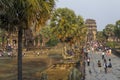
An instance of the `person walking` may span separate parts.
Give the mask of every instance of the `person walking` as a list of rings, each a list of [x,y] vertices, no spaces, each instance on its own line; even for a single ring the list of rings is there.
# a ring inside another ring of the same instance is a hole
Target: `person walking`
[[[110,72],[112,67],[111,59],[109,59],[108,66]]]
[[[105,73],[107,73],[107,63],[106,59],[104,59],[104,63],[103,64]]]
[[[105,57],[105,53],[103,51],[102,53],[102,59],[106,58]]]
[[[90,57],[88,57],[87,60],[87,65],[90,66]]]
[[[101,72],[101,66],[102,68],[101,63],[99,59],[97,64],[99,69],[98,72]]]

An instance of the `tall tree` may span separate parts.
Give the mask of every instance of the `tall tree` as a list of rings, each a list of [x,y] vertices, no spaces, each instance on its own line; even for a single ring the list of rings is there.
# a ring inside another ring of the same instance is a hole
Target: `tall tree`
[[[65,54],[67,50],[68,49],[69,49],[73,48],[75,43],[78,39],[79,42],[82,38],[83,37],[82,33],[83,34],[85,28],[83,27],[84,21],[82,17],[81,16],[77,16],[74,12],[73,10],[66,8],[60,8],[56,9],[53,13],[53,17],[52,15],[50,22],[51,20],[50,25],[52,29],[52,31],[61,42],[64,43],[64,50],[63,48],[64,53],[63,51],[64,55],[63,53],[64,58],[68,58],[68,57],[67,54]],[[69,58],[72,58],[71,55]],[[69,45],[70,43],[70,47]],[[79,33],[81,34],[78,34]]]
[[[1,39],[0,43],[1,42],[0,46],[2,49],[3,51],[5,49],[5,45],[6,37],[5,30],[0,29],[0,41]]]
[[[118,39],[120,39],[120,20],[118,20],[117,22],[116,20],[115,31],[114,32],[118,42]]]
[[[82,27],[81,25],[78,29],[77,27],[77,30],[74,35],[74,39],[75,41],[73,42],[77,43],[77,46],[78,44],[81,48],[83,45],[81,44],[86,42],[87,30],[87,28],[84,24]]]
[[[96,37],[97,37],[97,41],[102,42],[106,41],[106,39],[104,35],[103,36],[103,31],[98,31]]]
[[[36,32],[39,31],[40,27],[46,23],[46,22],[50,17],[51,11],[53,10],[55,2],[54,0],[0,0],[0,4],[2,8],[3,9],[0,9],[2,13],[0,15],[0,28],[2,28],[8,31],[14,32],[12,31],[18,31],[18,80],[22,80],[22,46],[21,42],[22,44],[22,37],[24,28],[25,29],[30,29],[28,28],[32,29],[33,33],[35,30]]]
[[[86,41],[85,38],[86,40],[86,36],[87,28],[84,23],[83,18],[81,16],[77,16],[77,20],[76,18],[78,28],[77,29],[74,33],[74,37],[73,37],[75,41],[74,42],[78,44],[79,44]]]
[[[45,46],[45,43],[49,41],[54,35],[52,34],[51,29],[49,26],[47,26],[45,27],[40,30],[40,34],[42,37],[42,46]]]
[[[106,39],[110,39],[110,38],[114,39],[115,34],[114,33],[115,25],[111,24],[107,24],[104,30],[103,31],[104,36],[106,36]]]
[[[64,42],[67,38],[69,38],[73,36],[74,30],[75,32],[78,26],[76,24],[76,14],[74,13],[75,12],[67,8],[57,8],[59,9],[55,10],[55,12],[54,12],[52,17],[51,20],[51,24],[50,24],[53,30],[53,33],[57,35],[55,36],[59,37],[57,38]]]

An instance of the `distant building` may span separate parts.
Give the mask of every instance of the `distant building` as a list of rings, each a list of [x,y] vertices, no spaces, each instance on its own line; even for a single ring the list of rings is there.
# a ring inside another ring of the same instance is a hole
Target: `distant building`
[[[97,27],[96,22],[94,19],[86,19],[85,23],[88,29],[87,32],[87,40],[88,42],[96,40]]]

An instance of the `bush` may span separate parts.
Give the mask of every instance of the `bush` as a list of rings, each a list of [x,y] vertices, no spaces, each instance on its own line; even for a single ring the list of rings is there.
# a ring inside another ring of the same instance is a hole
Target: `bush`
[[[106,43],[106,46],[108,46],[112,48],[116,48],[115,47],[117,44],[117,42],[110,42],[110,41]]]
[[[56,39],[50,39],[46,44],[47,47],[51,47],[56,46],[59,41]]]

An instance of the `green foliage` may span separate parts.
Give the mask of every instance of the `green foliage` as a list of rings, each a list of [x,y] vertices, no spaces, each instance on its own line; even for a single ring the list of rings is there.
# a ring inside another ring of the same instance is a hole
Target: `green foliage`
[[[104,35],[107,40],[110,36],[111,37],[115,36],[114,29],[115,31],[115,25],[111,24],[107,24],[105,28],[104,30],[103,28],[103,37]]]
[[[106,46],[108,46],[112,48],[116,48],[115,47],[117,44],[117,42],[113,42],[109,41],[110,42],[106,42]]]
[[[43,25],[45,25],[46,21],[50,18],[50,15],[54,7],[55,1],[53,0],[0,0],[0,5],[3,9],[0,12],[1,12],[0,17],[0,28],[2,28],[6,30],[7,31],[12,31],[10,32],[17,31],[18,31],[18,80],[22,80],[22,35],[23,29],[31,29],[33,33],[39,32],[40,27]]]
[[[57,38],[64,42],[66,39],[66,38],[73,37],[74,37],[75,33],[78,29],[80,26],[84,24],[83,18],[80,16],[76,16],[76,15],[73,10],[71,10],[67,8],[58,8],[58,9],[54,11],[52,17],[50,21],[51,21],[50,24],[50,25],[52,29],[52,33],[56,35]]]
[[[104,30],[103,28],[103,37],[104,35],[107,40],[108,38],[114,36],[117,40],[117,42],[119,38],[120,40],[120,20],[117,20],[115,25],[111,24],[107,24],[105,28]]]
[[[106,41],[106,39],[104,35],[103,36],[103,31],[98,31],[96,36],[98,41]]]
[[[105,35],[109,37],[113,35],[114,35],[114,31],[115,25],[111,24],[107,24],[103,32],[104,32]]]
[[[0,44],[2,42],[2,38],[0,36]]]
[[[55,1],[53,0],[1,0],[0,3],[2,7],[3,8],[1,12],[3,13],[1,14],[0,15],[0,23],[1,23],[0,27],[5,29],[9,31],[14,31],[15,29],[15,32],[17,27],[17,29],[21,28],[25,29],[31,27],[32,27],[33,30],[37,30],[34,32],[37,32],[41,26],[42,24],[43,26],[50,17],[51,11],[53,10],[55,3]],[[33,24],[34,22],[34,26]]]
[[[117,21],[116,22],[115,31],[114,32],[116,37],[120,39],[120,20],[119,20]]]
[[[50,39],[46,44],[46,46],[51,47],[56,46],[59,41],[56,39]]]
[[[51,38],[49,37],[53,36],[51,32],[51,28],[47,26],[47,27],[42,28],[40,32],[40,35],[46,38]]]

